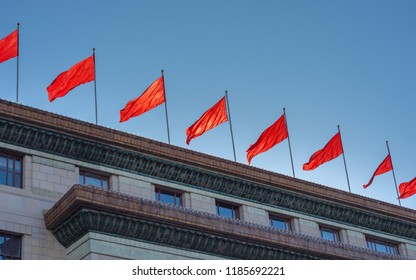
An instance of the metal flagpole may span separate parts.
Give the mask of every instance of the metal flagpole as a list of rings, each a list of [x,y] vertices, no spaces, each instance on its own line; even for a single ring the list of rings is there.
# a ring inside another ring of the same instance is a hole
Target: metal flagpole
[[[398,190],[396,178],[393,165],[393,160],[392,162],[389,146],[388,141],[386,141],[386,145],[387,147],[388,153],[390,156],[390,158],[392,166],[392,172],[395,185],[397,196],[398,201],[400,206],[401,206],[401,202],[399,198],[400,196]]]
[[[95,63],[96,65],[95,60],[95,48],[93,48],[93,53],[94,69],[94,87],[95,103],[95,111],[96,125],[98,125],[98,113],[97,98],[96,81],[96,70]]]
[[[164,74],[164,70],[161,70],[163,82],[163,89],[165,101],[164,103],[165,105],[165,111],[166,119],[167,131],[168,141],[169,145],[171,143],[170,140],[170,132],[168,118],[167,104],[167,100],[165,91]]]
[[[344,165],[346,174],[347,182],[350,194],[351,192],[351,190],[349,178],[347,168],[345,156],[342,140],[340,129],[340,127],[338,124],[337,128],[338,126],[338,131],[340,135],[341,140],[341,144],[343,157]]]
[[[230,111],[229,107],[228,94],[227,89],[225,92],[226,102],[228,114],[229,122],[230,126],[230,130],[232,142],[233,152],[234,157],[234,161],[236,161],[236,156],[234,140],[232,126]]]
[[[20,40],[19,35],[20,29],[19,31],[20,25],[20,23],[17,23],[17,36],[18,34],[17,43],[17,70],[16,87],[16,103],[20,102],[19,101],[19,59],[20,55],[19,46],[19,42]]]
[[[287,129],[288,137],[289,152],[290,152],[291,163],[293,175],[294,179],[296,177],[295,174],[293,159],[291,147],[289,134],[289,130],[288,130],[286,114],[285,108],[283,108],[284,115],[286,128]]]

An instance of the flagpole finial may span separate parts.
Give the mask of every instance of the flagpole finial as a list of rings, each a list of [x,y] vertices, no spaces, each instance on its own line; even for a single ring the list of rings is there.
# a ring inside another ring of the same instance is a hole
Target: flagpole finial
[[[163,77],[164,73],[164,70],[163,69],[161,71]]]
[[[17,24],[18,28],[20,26],[20,22],[18,22]]]
[[[95,52],[95,48],[92,48],[93,54]]]

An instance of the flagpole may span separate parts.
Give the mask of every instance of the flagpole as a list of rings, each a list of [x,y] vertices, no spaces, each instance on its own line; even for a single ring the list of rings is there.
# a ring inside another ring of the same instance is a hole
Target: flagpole
[[[165,105],[165,111],[166,119],[167,131],[168,141],[169,145],[171,143],[170,140],[170,132],[168,119],[167,102],[166,94],[165,90],[164,75],[164,70],[161,70],[163,82],[163,89],[165,101],[164,103]]]
[[[400,206],[401,206],[401,202],[399,198],[400,196],[398,190],[396,178],[393,165],[393,159],[392,161],[391,157],[388,141],[386,141],[386,145],[387,147],[388,153],[390,157],[392,168],[392,172],[395,185],[396,192],[397,194],[397,198]]]
[[[341,145],[343,157],[344,164],[346,175],[348,187],[350,194],[351,192],[351,190],[349,178],[347,168],[345,156],[342,140],[340,128],[339,124],[337,127],[338,127],[338,131],[340,135],[341,141]]]
[[[291,147],[289,134],[289,130],[288,130],[286,114],[285,108],[283,108],[284,117],[285,119],[285,123],[288,135],[288,142],[290,155],[292,170],[294,179],[295,177],[296,179],[295,173],[293,159]]]
[[[227,90],[225,90],[226,103],[227,107],[229,122],[230,126],[230,130],[232,143],[234,159],[235,162],[236,160],[236,156],[234,140],[232,126],[230,111],[229,107],[228,94]]]
[[[17,36],[18,34],[17,43],[17,64],[16,71],[17,69],[16,84],[16,103],[20,102],[19,101],[19,59],[20,55],[19,46],[19,40],[20,42],[19,33],[20,23],[17,23]]]
[[[97,98],[96,81],[96,77],[95,54],[95,48],[93,48],[93,53],[94,69],[94,88],[95,104],[95,113],[96,125],[98,125],[98,113]]]

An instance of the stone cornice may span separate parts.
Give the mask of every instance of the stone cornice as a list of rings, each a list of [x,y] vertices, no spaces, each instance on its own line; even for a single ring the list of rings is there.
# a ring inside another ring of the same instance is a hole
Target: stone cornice
[[[267,185],[218,173],[172,161],[144,154],[90,141],[84,140],[63,134],[5,120],[0,118],[0,141],[65,157],[110,167],[194,187],[201,188],[252,201],[301,213],[373,230],[415,240],[416,236],[416,223],[409,217],[409,213],[404,217],[400,219],[390,215],[382,215],[365,207],[351,207],[347,204],[336,203],[292,191],[278,185]]]
[[[281,231],[267,227],[232,219],[226,219],[207,213],[160,203],[153,201],[87,186],[76,185],[45,214],[46,227],[52,231],[60,243],[67,247],[90,231],[130,238],[227,257],[241,259],[403,259],[399,256],[394,256],[380,253],[366,249],[328,241],[299,234]]]

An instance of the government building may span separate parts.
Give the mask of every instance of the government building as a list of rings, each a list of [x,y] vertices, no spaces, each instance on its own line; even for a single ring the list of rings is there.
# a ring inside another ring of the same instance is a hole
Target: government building
[[[25,260],[48,259],[70,260],[87,259],[144,259],[148,260],[187,259],[245,259],[326,260],[330,259],[391,260],[416,259],[416,211],[343,191],[182,148],[10,102],[0,99],[0,259],[21,259]]]

